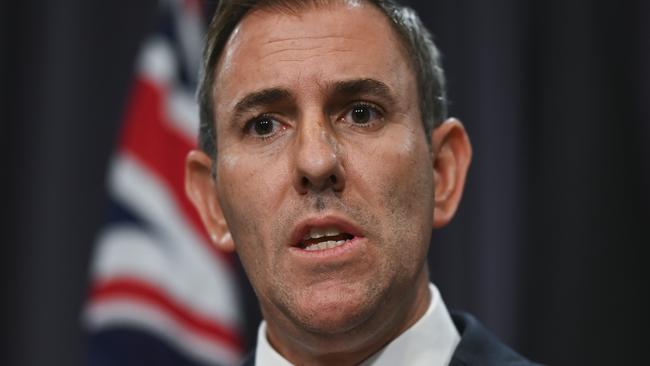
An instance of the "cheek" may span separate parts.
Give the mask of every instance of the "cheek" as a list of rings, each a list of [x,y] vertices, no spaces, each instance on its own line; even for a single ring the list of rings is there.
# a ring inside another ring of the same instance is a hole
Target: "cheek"
[[[391,208],[396,227],[403,229],[395,231],[406,237],[403,231],[408,227],[408,234],[413,234],[417,238],[422,230],[431,230],[431,217],[433,210],[433,172],[425,151],[406,154],[401,150],[396,156],[400,161],[391,177],[386,177],[387,181],[392,182],[386,188],[386,205]]]
[[[282,187],[286,186],[286,174],[279,164],[240,154],[220,154],[217,163],[217,181],[218,193],[223,213],[234,240],[237,252],[245,267],[255,268],[256,272],[262,272],[269,267],[268,263],[273,261],[274,256],[274,248],[278,249],[276,230],[279,212],[278,205],[282,203],[285,191]],[[259,273],[249,273],[254,278]]]
[[[217,183],[219,199],[224,216],[237,247],[237,251],[241,252],[240,247],[247,247],[249,242],[254,242],[253,238],[258,237],[260,227],[256,224],[263,219],[266,214],[263,210],[264,206],[261,202],[265,188],[263,186],[264,180],[251,179],[255,176],[255,169],[251,169],[250,164],[247,164],[246,159],[232,157],[227,154],[219,158],[217,169]],[[233,160],[237,164],[232,164]]]
[[[359,176],[359,194],[368,202],[368,206],[374,208],[374,214],[381,219],[381,236],[393,258],[399,258],[399,267],[413,268],[414,261],[419,260],[425,256],[431,232],[433,208],[433,169],[426,140],[420,135],[407,131],[401,134],[391,136],[389,141],[380,141],[364,153],[358,153],[364,158],[357,161],[363,175]]]
[[[420,218],[423,210],[432,209],[433,199],[433,169],[426,140],[422,136],[422,132],[412,131],[405,128],[401,128],[379,139],[363,144],[359,144],[356,151],[348,155],[355,160],[351,169],[352,173],[358,181],[359,193],[373,207],[390,209],[392,213],[404,215],[418,213]]]
[[[232,182],[245,182],[250,180],[236,173],[226,179],[226,172],[222,171],[224,178],[220,179],[221,190],[219,194],[223,212],[234,242],[236,251],[249,280],[254,286],[259,284],[261,279],[266,278],[268,271],[268,266],[265,262],[270,257],[264,253],[263,233],[263,229],[257,222],[266,214],[260,211],[260,206],[250,197],[257,197],[257,193],[253,194],[246,194],[248,187],[243,187],[241,183]]]
[[[277,208],[280,181],[284,175],[279,164],[252,156],[241,154],[224,154],[218,157],[217,172],[217,183],[220,200],[226,216],[238,227],[243,223],[255,224],[266,220],[268,214]]]

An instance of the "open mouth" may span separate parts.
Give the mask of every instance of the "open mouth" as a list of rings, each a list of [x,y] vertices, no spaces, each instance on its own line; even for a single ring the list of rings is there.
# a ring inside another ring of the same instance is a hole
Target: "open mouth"
[[[341,231],[334,226],[330,227],[317,227],[311,228],[308,234],[304,236],[298,245],[299,248],[309,251],[313,251],[326,250],[340,246],[353,239],[354,235]]]

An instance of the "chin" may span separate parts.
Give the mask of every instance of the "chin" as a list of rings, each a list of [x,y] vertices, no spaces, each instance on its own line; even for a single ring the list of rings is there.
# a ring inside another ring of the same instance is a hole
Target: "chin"
[[[377,307],[376,301],[371,300],[375,297],[370,296],[366,293],[343,293],[339,292],[335,293],[320,292],[311,296],[305,296],[294,309],[296,309],[293,315],[294,321],[296,321],[304,328],[314,333],[334,335],[349,332],[362,325],[374,314]]]

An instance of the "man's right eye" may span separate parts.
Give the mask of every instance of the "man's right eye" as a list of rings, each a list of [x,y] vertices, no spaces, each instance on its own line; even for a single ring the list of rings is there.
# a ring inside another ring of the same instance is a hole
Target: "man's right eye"
[[[268,138],[276,134],[280,129],[281,131],[283,125],[278,121],[270,117],[266,116],[261,116],[250,121],[246,124],[245,128],[245,132],[249,135],[253,137],[262,138]]]

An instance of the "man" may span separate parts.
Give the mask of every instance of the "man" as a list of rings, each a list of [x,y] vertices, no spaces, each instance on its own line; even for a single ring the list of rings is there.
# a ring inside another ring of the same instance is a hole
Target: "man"
[[[221,3],[208,33],[200,95],[201,113],[200,149],[189,154],[186,165],[186,188],[215,244],[224,251],[237,251],[259,300],[264,320],[260,327],[257,347],[246,363],[258,365],[446,365],[526,365],[530,363],[491,337],[471,316],[460,314],[450,317],[435,286],[429,283],[426,258],[432,228],[440,228],[450,221],[458,207],[471,157],[471,145],[460,121],[446,118],[444,82],[436,48],[415,13],[390,1],[227,1]]]

